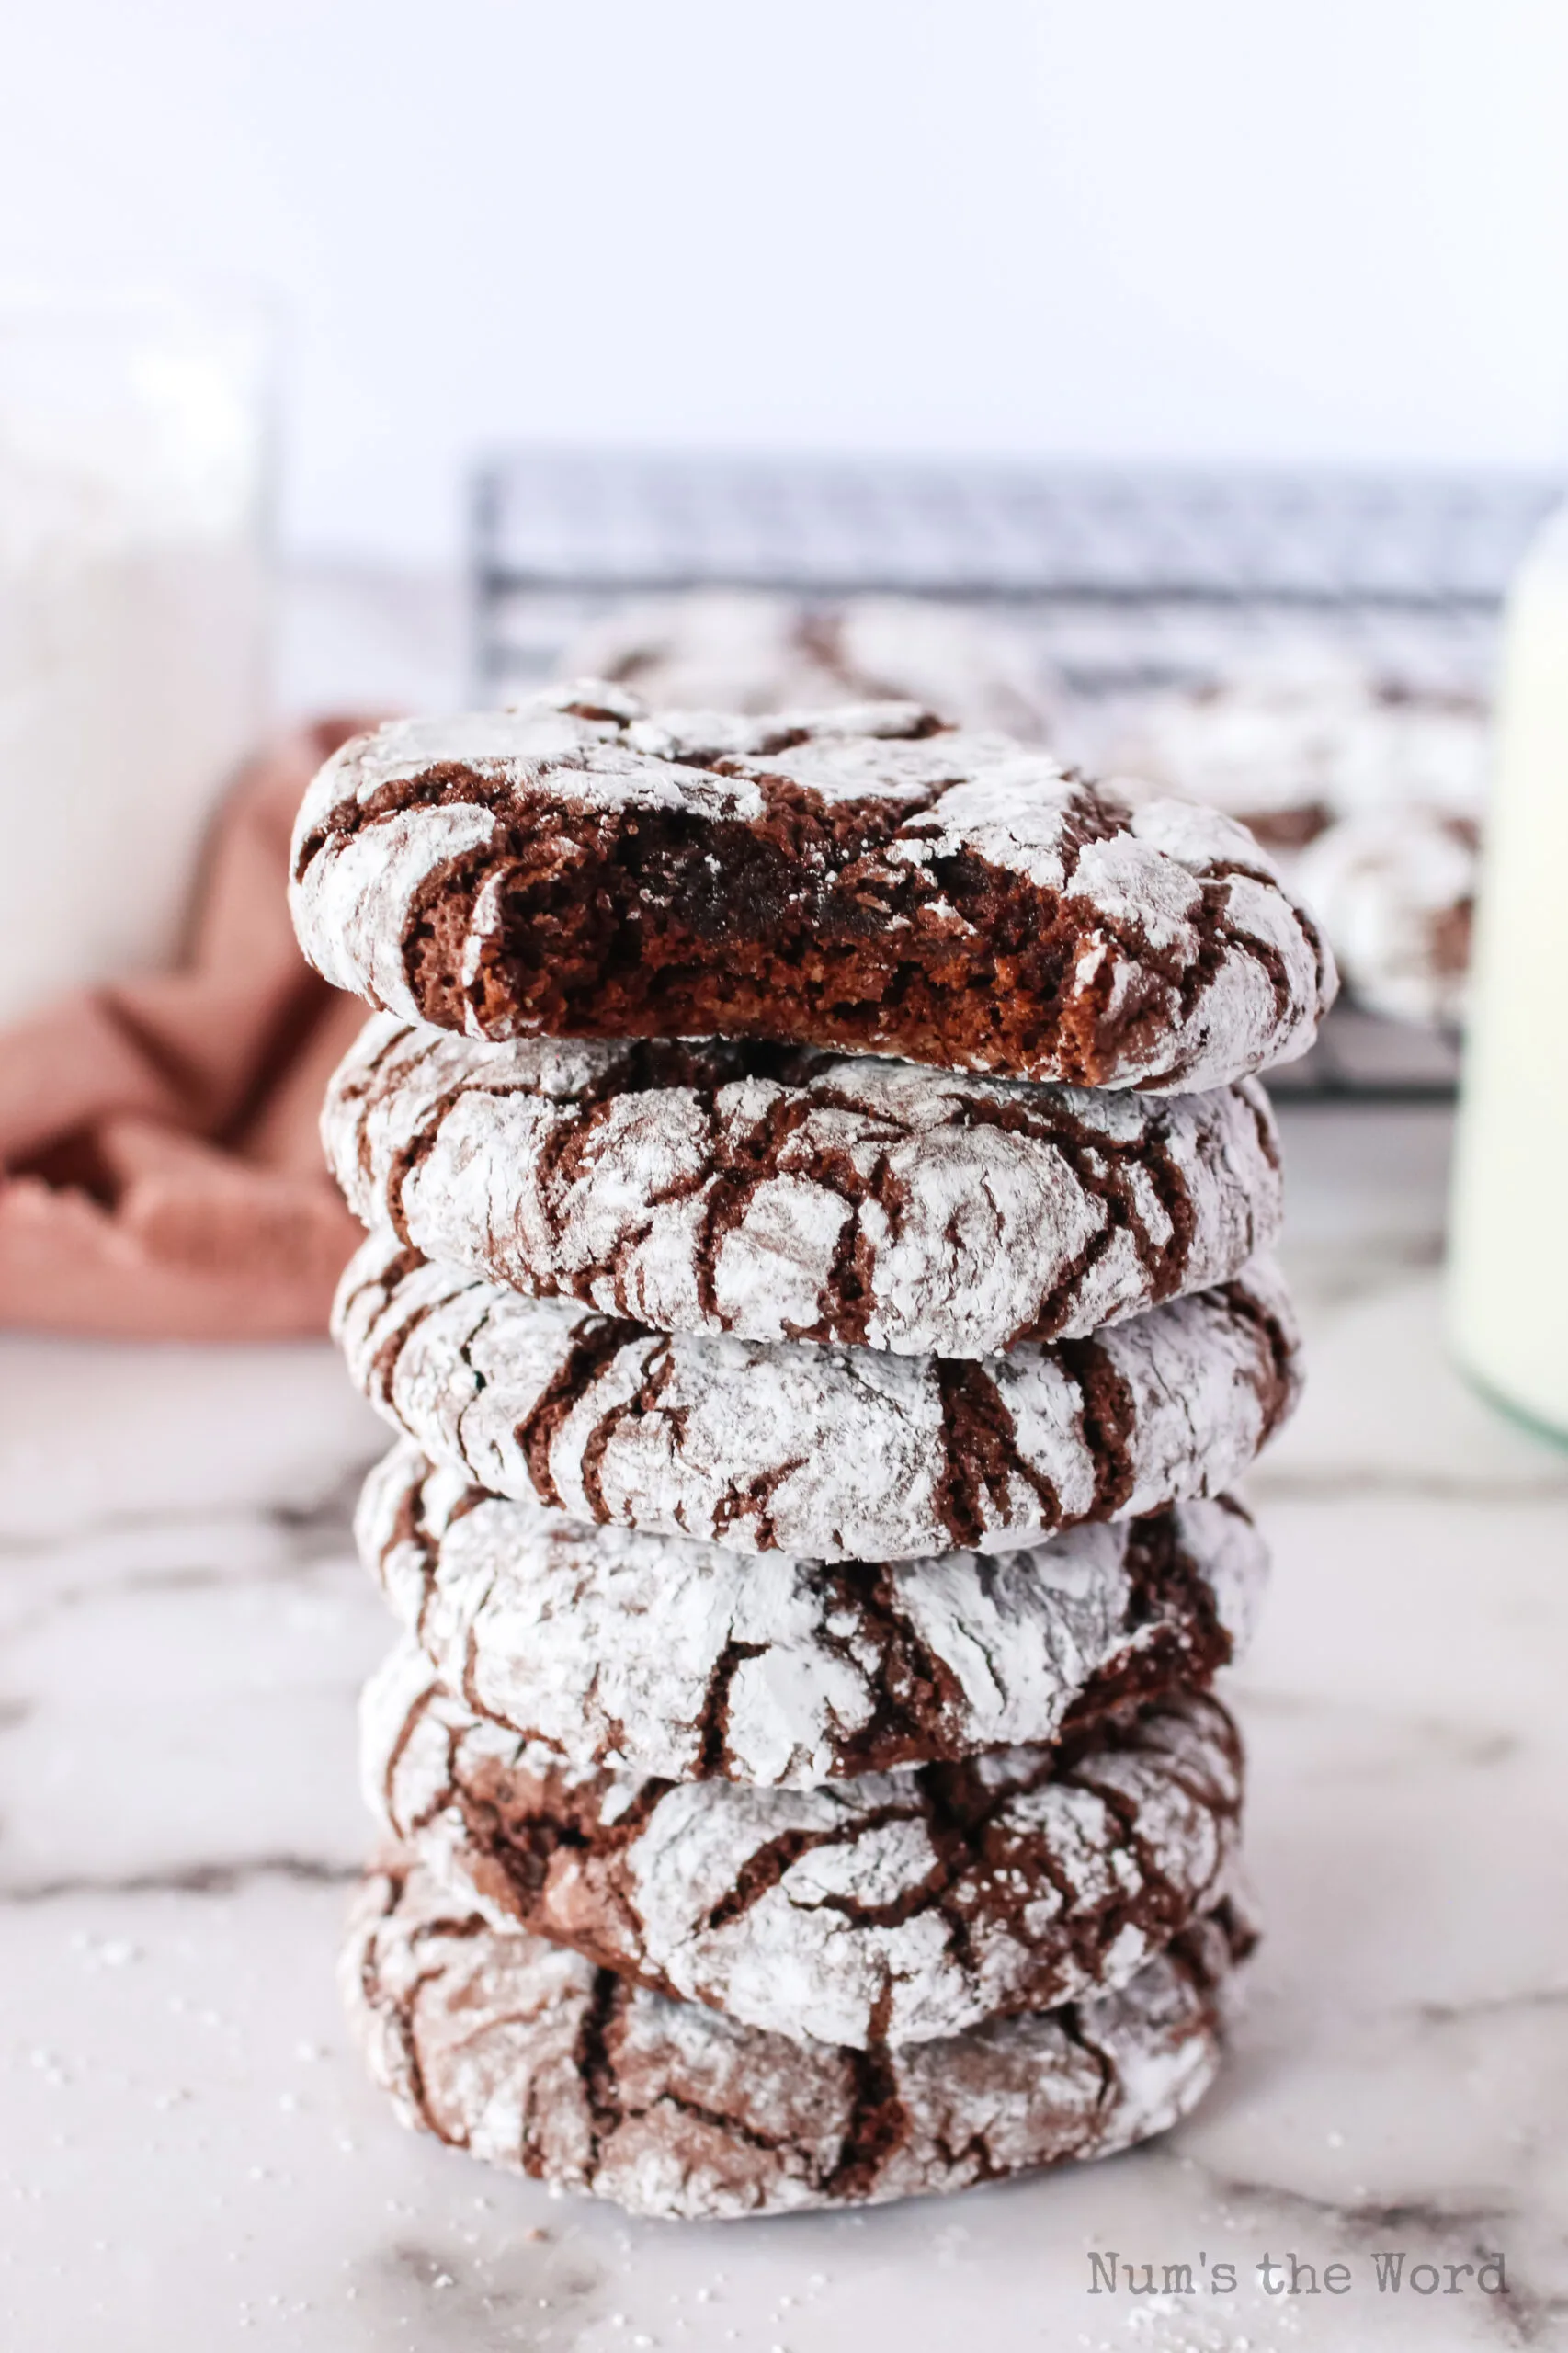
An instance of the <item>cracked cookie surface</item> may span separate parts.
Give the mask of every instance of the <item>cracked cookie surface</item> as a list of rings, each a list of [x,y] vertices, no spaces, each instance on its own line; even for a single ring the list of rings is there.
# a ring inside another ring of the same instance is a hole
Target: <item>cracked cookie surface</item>
[[[385,1224],[425,1256],[487,1275],[529,1294],[568,1296],[661,1330],[856,1344],[903,1353],[980,1358],[1030,1340],[1082,1336],[1160,1302],[1223,1281],[1278,1235],[1282,1191],[1277,1131],[1262,1087],[1249,1079],[1198,1096],[1162,1097],[1051,1087],[744,1043],[529,1040],[501,1045],[468,1040],[383,1015],[372,1019],[331,1081],[321,1128],[329,1161],[351,1207],[367,1225]]]
[[[915,597],[856,594],[844,598],[795,597],[729,587],[648,597],[594,618],[562,649],[553,669],[557,678],[608,678],[657,708],[765,713],[885,700],[915,701],[968,727],[994,728],[1030,743],[1050,739],[1057,698],[1036,645],[997,615]]]
[[[340,1982],[358,2040],[403,2121],[493,2165],[614,2200],[635,2215],[715,2219],[871,2202],[958,2189],[1054,2164],[1107,2155],[1169,2127],[1200,2100],[1218,2069],[1227,1995],[1254,1933],[1229,1903],[1176,1938],[1122,1990],[925,2044],[865,2052],[792,2042],[642,1989],[541,1938],[497,1929],[405,1858],[391,1858],[362,1882],[340,1964]]]
[[[1157,1949],[1225,1893],[1239,1836],[1243,1768],[1239,1739],[1227,1713],[1211,1697],[1177,1695],[1046,1750],[1023,1748],[794,1790],[578,1771],[481,1716],[444,1687],[412,1643],[396,1650],[367,1687],[361,1710],[365,1793],[389,1830],[450,1883],[467,1887],[498,1924],[542,1934],[660,1992],[703,2003],[751,2026],[854,2047],[921,2041],[1126,1983]]]
[[[1132,808],[1005,736],[957,733],[912,705],[886,704],[771,719],[647,713],[634,697],[605,682],[577,681],[509,711],[393,722],[343,747],[309,787],[293,837],[290,903],[305,955],[328,980],[388,1011],[474,1037],[752,1037],[901,1055],[920,1063],[1086,1086],[1197,1092],[1305,1051],[1336,984],[1327,950],[1252,836],[1222,814],[1165,800]]]
[[[536,1499],[581,1518],[824,1560],[886,1560],[960,1549],[1002,1549],[1085,1520],[1131,1517],[1231,1486],[1295,1403],[1298,1381],[1293,1318],[1278,1275],[1258,1260],[1227,1284],[1155,1308],[1089,1338],[1024,1347],[980,1361],[898,1356],[865,1348],[660,1334],[570,1302],[528,1299],[483,1278],[427,1263],[388,1233],[372,1233],[345,1271],[333,1317],[353,1379],[378,1411],[437,1461],[497,1495]]]
[[[369,1474],[356,1523],[361,1555],[442,1679],[483,1716],[574,1767],[793,1787],[1020,1744],[1043,1744],[1101,1715],[1179,1687],[1200,1688],[1244,1647],[1267,1574],[1266,1549],[1247,1516],[1231,1499],[1187,1504],[1142,1520],[1087,1525],[1038,1545],[991,1557],[960,1552],[905,1563],[827,1564],[772,1553],[744,1563],[713,1545],[571,1521],[535,1504],[505,1501],[433,1466],[405,1439]]]

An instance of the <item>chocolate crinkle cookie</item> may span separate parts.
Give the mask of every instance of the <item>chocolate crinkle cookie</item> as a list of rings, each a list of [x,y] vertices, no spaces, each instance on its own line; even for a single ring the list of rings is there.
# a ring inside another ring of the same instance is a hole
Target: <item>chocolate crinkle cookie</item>
[[[726,1333],[758,1341],[813,1340],[961,1358],[985,1357],[1026,1341],[1081,1336],[1171,1297],[1222,1282],[1278,1234],[1282,1193],[1277,1133],[1263,1089],[1250,1078],[1196,1096],[1162,1097],[1051,1087],[748,1043],[623,1041],[477,1043],[382,1015],[373,1018],[332,1080],[322,1121],[326,1154],[349,1204],[367,1224],[385,1223],[426,1256],[487,1275],[530,1294],[569,1296],[661,1330]]]
[[[1252,836],[1223,815],[1166,800],[1134,807],[1005,736],[954,731],[915,706],[889,703],[759,720],[705,713],[651,715],[624,689],[590,680],[548,691],[513,711],[392,723],[340,750],[310,786],[293,838],[291,899],[305,953],[328,980],[391,1012],[475,1037],[751,1037],[903,1055],[919,1063],[1086,1086],[1192,1092],[1303,1052],[1335,985],[1329,954]]]
[[[1084,1526],[1053,1540],[994,1557],[960,1552],[897,1563],[824,1563],[772,1553],[746,1563],[713,1545],[573,1521],[540,1506],[488,1495],[401,1441],[366,1483],[356,1525],[361,1555],[439,1677],[479,1714],[571,1767],[792,1787],[1022,1744],[1045,1745],[1106,1714],[1176,1688],[1201,1688],[1244,1647],[1267,1571],[1266,1551],[1248,1516],[1233,1499],[1186,1504],[1142,1519]]]
[[[1344,819],[1316,837],[1300,863],[1301,879],[1336,939],[1347,987],[1356,1004],[1384,1017],[1428,1028],[1456,1029],[1462,1021],[1468,994],[1473,915],[1481,866],[1480,828],[1473,819],[1449,811],[1419,807],[1377,811]]]
[[[1485,803],[1489,758],[1489,712],[1476,693],[1396,671],[1328,643],[1303,638],[1230,662],[1212,674],[1145,698],[1097,742],[1096,756],[1108,772],[1141,780],[1132,790],[1161,791],[1219,808],[1235,816],[1285,862],[1334,823],[1404,806],[1473,817]],[[1315,911],[1318,904],[1304,877],[1295,874]]]
[[[640,1988],[556,1945],[496,1927],[402,1855],[366,1875],[340,1965],[345,1999],[369,2066],[406,2123],[501,2167],[607,2198],[642,2217],[714,2219],[850,2205],[954,2190],[1058,2163],[1103,2156],[1170,2127],[1201,2099],[1218,2068],[1227,1997],[1254,1935],[1233,1897],[1184,1931],[1119,1990],[923,2044],[860,2051],[789,2040]]]
[[[494,1494],[543,1502],[584,1519],[825,1560],[886,1561],[960,1548],[1002,1549],[1085,1520],[1131,1516],[1230,1487],[1294,1404],[1298,1382],[1294,1326],[1285,1290],[1266,1261],[1254,1262],[1231,1282],[1166,1304],[1088,1338],[1021,1347],[981,1361],[662,1334],[561,1301],[532,1300],[475,1276],[426,1263],[386,1232],[371,1234],[344,1272],[333,1319],[353,1378],[373,1405],[433,1459]]]
[[[996,614],[920,597],[858,594],[842,599],[794,597],[725,587],[651,597],[594,617],[562,650],[553,667],[558,678],[607,678],[658,707],[758,713],[810,710],[889,699],[917,701],[966,726],[996,728],[1029,743],[1047,740],[1056,721],[1057,694],[1036,645]]]
[[[484,1719],[439,1683],[421,1652],[405,1643],[367,1685],[362,1715],[365,1793],[394,1837],[488,1908],[496,1924],[543,1935],[658,1991],[705,2004],[753,2027],[858,2048],[928,2040],[1127,1983],[1152,1956],[1223,1895],[1236,1855],[1242,1798],[1242,1756],[1234,1725],[1211,1697],[1177,1695],[1050,1749],[1024,1748],[795,1790],[577,1771]]]

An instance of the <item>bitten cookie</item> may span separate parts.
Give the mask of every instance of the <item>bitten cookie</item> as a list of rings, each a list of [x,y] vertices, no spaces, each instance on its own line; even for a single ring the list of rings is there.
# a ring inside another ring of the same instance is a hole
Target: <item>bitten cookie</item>
[[[732,1035],[897,1053],[921,1063],[1090,1086],[1198,1091],[1304,1051],[1334,989],[1331,960],[1252,837],[1224,816],[1168,801],[1131,809],[1006,737],[952,732],[908,704],[756,721],[710,714],[647,716],[634,698],[603,683],[579,681],[508,712],[392,723],[344,747],[310,786],[293,837],[291,905],[304,952],[327,979],[391,1012],[477,1037]]]
[[[976,1362],[896,1356],[866,1349],[660,1335],[563,1302],[528,1300],[498,1284],[426,1263],[385,1233],[371,1235],[345,1270],[333,1317],[353,1379],[374,1406],[433,1459],[496,1495],[539,1499],[581,1518],[824,1560],[887,1561],[963,1547],[1002,1549],[1085,1520],[1132,1516],[1232,1485],[1295,1402],[1298,1377],[1291,1311],[1276,1274],[1256,1261],[1229,1284],[1154,1309],[1094,1337],[1027,1347]]]
[[[1251,1079],[1199,1096],[1166,1097],[1053,1088],[940,1073],[878,1059],[779,1055],[756,1045],[531,1040],[479,1045],[382,1015],[372,1020],[331,1082],[321,1128],[329,1160],[350,1205],[367,1224],[387,1223],[426,1257],[486,1274],[529,1294],[567,1295],[665,1331],[731,1333],[757,1341],[835,1341],[909,1353],[982,1358],[1025,1341],[1083,1335],[1165,1299],[1222,1282],[1277,1237],[1282,1209],[1278,1139],[1263,1089]]]
[[[1110,1711],[1176,1688],[1200,1688],[1244,1646],[1267,1573],[1267,1552],[1249,1518],[1235,1502],[1191,1503],[1145,1519],[1084,1527],[1034,1547],[990,1558],[961,1552],[901,1563],[832,1565],[771,1554],[744,1564],[717,1546],[571,1521],[538,1505],[500,1500],[438,1469],[403,1440],[367,1480],[356,1525],[361,1555],[441,1678],[478,1712],[573,1767],[794,1787],[1020,1744],[1044,1745]]]
[[[362,1721],[366,1795],[393,1836],[451,1883],[467,1885],[497,1923],[544,1935],[661,1992],[701,2002],[749,2025],[853,2047],[924,2040],[1127,1983],[1153,1954],[1223,1895],[1238,1837],[1243,1779],[1238,1737],[1226,1713],[1210,1697],[1173,1697],[1051,1750],[1013,1748],[976,1759],[790,1790],[575,1771],[481,1717],[439,1684],[420,1651],[403,1644],[366,1686]]]
[[[638,2216],[713,2219],[871,2202],[956,2189],[1060,2162],[1106,2155],[1169,2127],[1200,2100],[1219,2067],[1226,1995],[1254,1934],[1231,1902],[1178,1937],[1119,1991],[926,2044],[864,2052],[789,2041],[642,1989],[551,1943],[496,1928],[405,1859],[392,1859],[366,1876],[339,1967],[346,2005],[373,2076],[392,2094],[400,2120],[488,2163],[611,2200]]]

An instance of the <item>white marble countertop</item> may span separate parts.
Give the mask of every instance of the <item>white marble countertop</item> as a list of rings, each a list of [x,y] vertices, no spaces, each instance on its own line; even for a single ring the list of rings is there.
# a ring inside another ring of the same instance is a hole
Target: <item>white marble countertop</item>
[[[1308,1403],[1251,1483],[1278,1563],[1260,1642],[1234,1687],[1254,1758],[1249,1849],[1269,1929],[1231,2068],[1196,2120],[1157,2145],[1105,2165],[939,2202],[783,2223],[648,2225],[500,2177],[398,2131],[346,2042],[332,1970],[346,1888],[368,1838],[354,1784],[353,1691],[391,1631],[345,1540],[352,1484],[381,1439],[325,1347],[186,1350],[0,1342],[0,2345],[17,2353],[183,2353],[237,2345],[357,2353],[362,2348],[1114,2348],[1268,2353],[1268,2348],[1568,2345],[1568,1750],[1561,1697],[1568,1644],[1568,1461],[1514,1432],[1467,1394],[1443,1360],[1436,1281],[1446,1128],[1440,1113],[1291,1115],[1293,1263],[1312,1347]],[[1375,2254],[1449,2267],[1504,2255],[1506,2294],[1443,2272],[1436,2293],[1378,2291]],[[1091,2294],[1091,2250],[1130,2265],[1191,2264],[1194,2292]],[[1287,2257],[1349,2268],[1346,2292],[1269,2296],[1255,2267]],[[1235,2294],[1210,2291],[1222,2262],[1238,2268]]]

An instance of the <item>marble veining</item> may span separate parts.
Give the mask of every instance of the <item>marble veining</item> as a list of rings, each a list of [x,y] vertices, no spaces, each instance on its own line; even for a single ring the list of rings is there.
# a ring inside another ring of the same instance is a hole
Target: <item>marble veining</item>
[[[172,1350],[0,1341],[0,2346],[84,2353],[200,2353],[236,2345],[345,2353],[398,2348],[829,2353],[984,2342],[988,2353],[1244,2353],[1568,2346],[1568,1727],[1560,1694],[1568,1639],[1568,1462],[1498,1422],[1459,1384],[1442,1358],[1434,1268],[1442,1141],[1431,1114],[1289,1117],[1286,1157],[1311,1378],[1304,1407],[1246,1484],[1278,1556],[1272,1597],[1248,1665],[1228,1683],[1254,1758],[1248,1846],[1268,1930],[1231,2068],[1198,2116],[1167,2140],[1105,2165],[933,2204],[737,2226],[646,2225],[495,2176],[397,2131],[347,2045],[332,1980],[339,1919],[368,1834],[355,1783],[353,1692],[390,1639],[384,1607],[347,1548],[354,1482],[383,1440],[327,1347]],[[1319,2291],[1268,2295],[1255,2267],[1295,2256]],[[1403,2254],[1403,2286],[1378,2290],[1378,2262]],[[1476,2285],[1493,2253],[1504,2256],[1503,2292]]]

